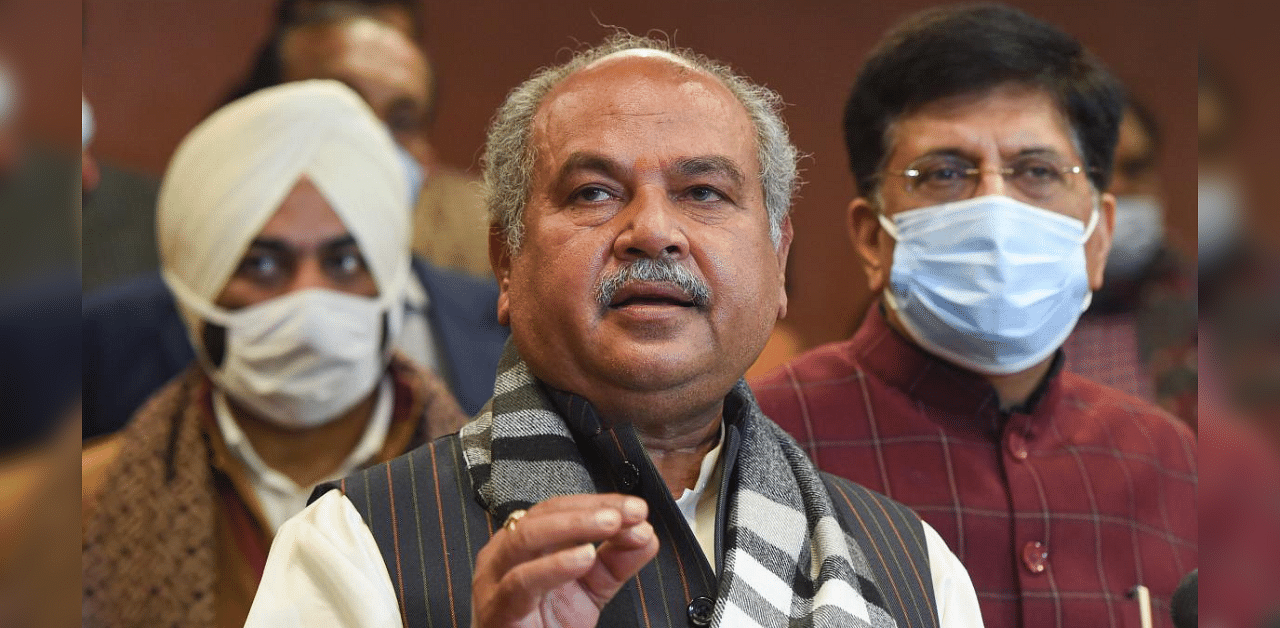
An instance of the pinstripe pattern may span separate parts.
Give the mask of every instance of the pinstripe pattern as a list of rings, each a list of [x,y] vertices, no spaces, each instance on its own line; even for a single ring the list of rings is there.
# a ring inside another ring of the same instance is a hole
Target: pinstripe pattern
[[[813,497],[839,494],[808,535],[801,511],[779,510],[801,517],[800,526],[754,528],[744,523],[770,504],[786,510],[801,497],[781,483],[775,488],[752,475],[773,473],[768,466],[740,462],[768,457],[774,465],[808,464],[796,444],[769,452],[767,444],[790,441],[776,426],[759,416],[747,391],[744,405],[726,402],[725,461],[718,526],[726,554],[719,579],[629,425],[604,430],[592,426],[594,411],[579,398],[552,392],[562,422],[574,426],[581,469],[596,492],[628,490],[650,502],[651,519],[660,541],[660,552],[603,610],[598,626],[682,627],[690,625],[689,606],[699,596],[714,602],[715,626],[829,625],[854,626],[855,616],[884,617],[871,625],[937,628],[937,615],[921,521],[904,507],[850,483],[813,474],[814,485],[801,484],[798,492]],[[476,555],[511,506],[539,501],[512,495],[501,452],[519,456],[497,437],[466,429],[459,435],[442,438],[380,467],[368,469],[339,484],[370,527],[397,590],[406,626],[470,626],[470,581]],[[514,388],[496,396],[487,408],[529,400]],[[622,482],[617,471],[632,463],[639,471],[637,483]],[[812,535],[798,561],[783,549]],[[768,577],[783,587],[784,610],[777,610],[776,596]],[[778,565],[790,565],[790,582],[761,574],[778,573]],[[740,484],[786,494],[763,494],[734,487]],[[529,419],[537,408],[529,404],[515,411]],[[813,556],[823,556],[819,570],[808,574]],[[880,591],[897,590],[891,601]],[[496,483],[488,492],[480,483]],[[533,491],[554,489],[535,485]]]
[[[1001,414],[994,391],[984,380],[926,355],[888,327],[879,308],[873,307],[853,340],[816,349],[753,384],[762,410],[791,433],[802,436],[801,445],[828,471],[901,501],[932,525],[966,565],[975,585],[987,628],[1137,627],[1138,607],[1126,594],[1133,585],[1144,584],[1152,591],[1156,626],[1169,626],[1167,600],[1182,576],[1197,565],[1196,466],[1193,437],[1180,422],[1150,405],[1065,372],[1054,373],[1026,409]],[[1035,543],[1040,542],[1048,558],[1039,559]]]

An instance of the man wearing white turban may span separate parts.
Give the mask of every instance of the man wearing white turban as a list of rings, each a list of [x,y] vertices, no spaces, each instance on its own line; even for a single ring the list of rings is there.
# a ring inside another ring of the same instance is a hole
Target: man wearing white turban
[[[304,81],[267,89],[224,107],[192,131],[175,152],[161,188],[157,227],[164,281],[175,296],[197,360],[151,398],[116,440],[119,451],[97,479],[86,478],[85,490],[105,489],[85,513],[83,618],[86,625],[242,626],[275,532],[282,522],[303,508],[313,485],[391,458],[427,440],[456,430],[466,418],[440,377],[396,352],[411,281],[407,188],[391,137],[359,96],[337,81]]]

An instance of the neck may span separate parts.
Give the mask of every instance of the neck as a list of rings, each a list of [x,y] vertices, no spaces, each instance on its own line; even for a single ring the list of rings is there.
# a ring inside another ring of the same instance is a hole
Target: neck
[[[685,489],[693,488],[697,483],[703,459],[719,442],[723,405],[722,401],[711,410],[676,421],[646,424],[635,423],[637,435],[673,496],[679,497]]]
[[[1054,358],[1051,354],[1050,357],[1023,371],[1006,375],[981,375],[996,391],[1001,411],[1005,411],[1025,403],[1044,379],[1052,364]],[[911,341],[912,337],[901,323],[896,312],[885,306],[886,322],[904,338]]]
[[[1044,379],[1048,372],[1052,363],[1053,355],[1040,363],[1024,371],[1007,375],[992,375],[984,376],[991,384],[996,391],[1002,411],[1007,411],[1014,407],[1024,404]]]
[[[310,486],[324,480],[337,469],[360,441],[372,417],[380,385],[376,385],[365,399],[336,419],[326,424],[302,430],[283,429],[227,396],[227,401],[233,417],[258,455],[266,465],[288,477],[300,486]]]

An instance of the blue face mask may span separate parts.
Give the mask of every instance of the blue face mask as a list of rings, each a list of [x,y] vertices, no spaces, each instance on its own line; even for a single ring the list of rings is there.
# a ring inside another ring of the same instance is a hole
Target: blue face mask
[[[1091,299],[1083,245],[1095,228],[1100,214],[1096,206],[1087,226],[1077,220],[997,194],[901,212],[891,218],[880,215],[881,226],[897,241],[886,300],[910,336],[927,351],[970,370],[991,375],[1016,373],[1038,364],[1062,345]]]
[[[397,153],[405,173],[408,187],[408,196],[411,212],[416,205],[425,179],[424,171],[421,165],[409,151],[398,143],[396,143]]]

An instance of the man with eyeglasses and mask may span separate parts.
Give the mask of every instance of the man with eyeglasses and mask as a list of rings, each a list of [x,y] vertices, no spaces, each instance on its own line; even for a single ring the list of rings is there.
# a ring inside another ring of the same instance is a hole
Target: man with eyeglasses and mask
[[[1145,614],[1158,626],[1169,626],[1168,601],[1179,580],[1197,564],[1195,441],[1183,423],[1152,405],[1063,370],[1062,345],[1101,282],[1113,230],[1115,198],[1106,192],[1124,99],[1119,84],[1074,38],[1013,8],[989,5],[929,10],[906,19],[874,49],[857,78],[845,110],[846,141],[859,193],[847,209],[850,234],[872,288],[882,294],[850,340],[816,348],[754,384],[763,410],[798,438],[818,466],[901,500],[941,532],[973,576],[987,627],[1139,626]]]
[[[390,134],[355,92],[335,81],[304,81],[266,89],[221,108],[186,137],[166,171],[158,206],[157,229],[164,282],[175,295],[185,331],[197,353],[183,372],[153,395],[121,432],[113,436],[113,459],[84,481],[87,507],[83,532],[84,625],[243,626],[273,537],[285,520],[303,509],[313,487],[456,430],[466,418],[441,378],[397,351],[407,316],[402,305],[411,276],[408,195]]]

